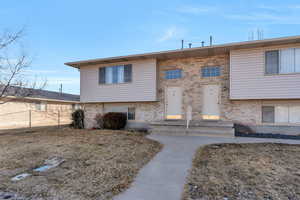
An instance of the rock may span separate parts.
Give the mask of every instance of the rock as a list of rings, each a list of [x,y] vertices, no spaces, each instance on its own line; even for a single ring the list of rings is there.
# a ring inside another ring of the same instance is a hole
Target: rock
[[[16,176],[11,179],[13,181],[18,181],[23,179],[29,176],[31,176],[31,174],[27,173],[23,173],[21,174],[20,174]]]

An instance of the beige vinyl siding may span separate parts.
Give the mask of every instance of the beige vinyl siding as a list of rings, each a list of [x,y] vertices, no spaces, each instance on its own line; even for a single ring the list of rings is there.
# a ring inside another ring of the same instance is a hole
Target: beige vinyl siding
[[[105,65],[97,65],[82,67],[80,69],[80,102],[126,102],[149,101],[156,101],[156,72],[156,59],[149,59],[140,61],[121,63],[112,63]],[[132,82],[127,83],[113,84],[99,84],[99,68],[101,67],[119,65],[121,64],[132,64]]]
[[[300,99],[300,73],[288,74],[265,75],[265,51],[270,50],[282,49],[287,48],[299,48],[300,44],[295,45],[275,46],[274,47],[260,48],[240,50],[232,50],[230,53],[230,99],[296,99]]]

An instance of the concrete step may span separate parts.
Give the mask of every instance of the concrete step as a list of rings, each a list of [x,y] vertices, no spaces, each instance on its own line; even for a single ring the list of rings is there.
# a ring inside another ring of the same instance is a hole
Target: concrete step
[[[208,121],[202,122],[201,122],[194,121],[187,130],[186,125],[183,124],[183,121],[176,121],[178,122],[172,121],[167,121],[169,122],[162,121],[164,122],[160,122],[152,123],[150,125],[150,130],[149,130],[152,134],[173,135],[189,135],[198,136],[196,135],[203,136],[211,136],[230,137],[234,137],[234,132],[233,123],[229,122],[206,122]]]
[[[192,120],[189,124],[190,127],[231,127],[231,129],[234,125],[233,122],[229,121],[212,121],[214,120],[207,121]],[[151,122],[150,125],[161,126],[186,126],[186,121],[184,120],[167,120],[163,121]]]

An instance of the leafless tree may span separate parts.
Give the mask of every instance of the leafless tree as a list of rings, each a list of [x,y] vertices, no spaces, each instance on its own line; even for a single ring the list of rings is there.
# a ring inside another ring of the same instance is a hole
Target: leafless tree
[[[0,104],[6,103],[8,101],[12,100],[11,96],[15,98],[22,98],[30,96],[40,89],[44,88],[46,84],[46,80],[37,88],[37,80],[33,81],[28,79],[25,75],[26,70],[30,67],[31,61],[26,53],[20,48],[18,48],[18,55],[12,58],[10,56],[10,51],[14,51],[16,54],[14,46],[18,46],[21,39],[24,35],[24,28],[16,32],[7,32],[9,31],[3,32],[0,36]]]

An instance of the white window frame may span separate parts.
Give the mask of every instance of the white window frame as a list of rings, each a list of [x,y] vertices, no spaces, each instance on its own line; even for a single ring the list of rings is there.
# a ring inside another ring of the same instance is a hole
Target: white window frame
[[[263,122],[261,118],[262,125],[263,124],[281,125],[300,125],[300,120],[297,122],[292,121],[295,120],[291,118],[291,109],[293,109],[295,107],[300,107],[300,104],[286,104],[282,103],[284,104],[263,104],[261,108],[265,106],[270,106],[274,107],[274,121],[273,123],[269,122]],[[286,116],[277,116],[279,110],[285,110],[288,112],[282,114],[286,114]],[[286,120],[281,120],[284,119]]]
[[[300,71],[297,72],[296,69],[296,49],[299,49],[300,51],[300,47],[292,47],[294,48],[289,48],[273,49],[269,49],[264,51],[264,73],[266,76],[279,75],[285,75],[296,74],[300,73]],[[282,52],[283,50],[287,50],[288,49],[293,49],[294,51],[294,70],[293,72],[283,73],[280,72],[282,68],[281,63],[281,58]],[[278,51],[278,73],[271,74],[267,74],[266,71],[266,52],[268,52],[269,51]]]

